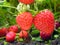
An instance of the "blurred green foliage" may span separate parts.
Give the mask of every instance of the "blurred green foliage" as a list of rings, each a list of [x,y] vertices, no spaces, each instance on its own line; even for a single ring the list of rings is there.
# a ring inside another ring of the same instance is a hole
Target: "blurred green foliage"
[[[11,0],[7,1],[9,0],[3,0],[5,1],[0,1],[0,27],[5,27],[3,26],[9,27],[7,26],[16,24],[15,18],[17,14],[17,10],[15,8],[17,7],[18,1],[16,0]],[[12,4],[12,2],[13,2],[13,3]]]

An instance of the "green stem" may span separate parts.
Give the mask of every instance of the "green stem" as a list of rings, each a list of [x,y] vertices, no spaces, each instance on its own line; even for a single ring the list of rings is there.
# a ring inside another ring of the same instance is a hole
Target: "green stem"
[[[54,10],[56,14],[56,0],[54,0]]]
[[[1,5],[0,6],[1,7],[5,7],[12,8],[17,10],[16,7],[9,6]]]
[[[19,12],[16,7],[9,6],[1,5],[0,6],[0,7],[4,7],[9,8],[16,9],[17,12],[19,13]],[[10,14],[14,14],[15,13],[9,12]]]
[[[34,7],[37,12],[38,10],[37,3],[34,3]]]
[[[6,37],[0,37],[0,39],[4,39]]]
[[[19,36],[19,33],[16,33],[16,36]]]
[[[49,4],[51,11],[52,9],[51,0],[49,0]]]

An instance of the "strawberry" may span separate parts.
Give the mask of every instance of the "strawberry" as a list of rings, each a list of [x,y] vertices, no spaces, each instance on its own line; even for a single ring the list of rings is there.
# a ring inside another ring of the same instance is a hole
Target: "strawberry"
[[[9,31],[12,31],[16,33],[17,31],[18,33],[18,27],[15,25],[13,25],[9,27]]]
[[[27,38],[28,37],[28,33],[25,31],[21,31],[19,35],[21,39],[22,38]]]
[[[8,31],[7,32],[7,28],[4,27],[0,29],[0,37],[2,37],[6,35]]]
[[[39,13],[34,17],[34,21],[33,21],[36,28],[41,31],[43,30],[47,31],[45,30],[53,31],[54,29],[54,25],[55,21],[54,20],[54,16],[52,12],[50,10],[46,9],[44,10]]]
[[[40,31],[40,36],[43,40],[47,40],[51,38],[52,34],[52,32],[46,31]]]
[[[58,29],[60,26],[60,22],[58,21],[55,22],[56,29]]]
[[[16,34],[14,32],[10,32],[8,33],[7,33],[6,37],[6,41],[9,42],[13,42],[15,39]]]
[[[33,19],[32,14],[29,12],[23,12],[23,13],[17,16],[16,19],[17,24],[21,27],[22,30],[29,30],[31,28]]]
[[[35,1],[33,0],[17,0],[20,2],[26,4],[31,4]]]

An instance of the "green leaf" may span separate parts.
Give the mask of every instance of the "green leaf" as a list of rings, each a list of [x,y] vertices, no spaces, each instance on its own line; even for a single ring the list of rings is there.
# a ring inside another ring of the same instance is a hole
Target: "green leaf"
[[[9,44],[5,41],[4,40],[4,45],[8,45]]]
[[[30,33],[33,35],[37,35],[35,34],[41,33],[37,30],[34,30]]]
[[[40,36],[36,38],[36,41],[43,41],[40,37]]]

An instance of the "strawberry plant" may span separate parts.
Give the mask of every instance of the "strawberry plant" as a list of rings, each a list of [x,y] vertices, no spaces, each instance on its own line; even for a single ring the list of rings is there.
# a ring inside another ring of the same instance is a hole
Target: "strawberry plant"
[[[0,42],[3,42],[1,43],[3,44],[0,43],[2,45],[2,44],[6,45],[8,44],[9,45],[12,41],[12,44],[17,45],[26,45],[26,43],[29,45],[40,45],[44,44],[49,45],[56,45],[60,44],[59,41],[60,43],[60,0],[0,0]]]

